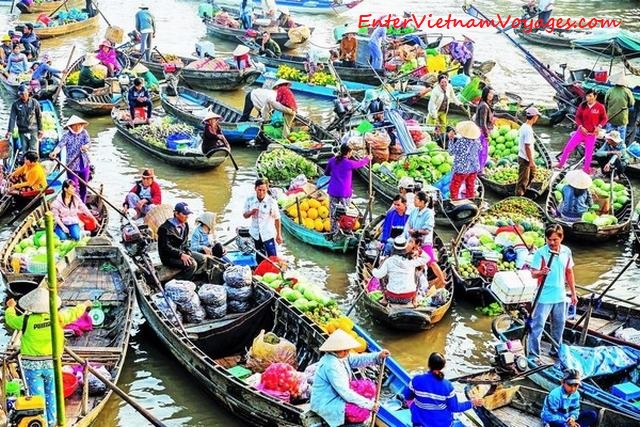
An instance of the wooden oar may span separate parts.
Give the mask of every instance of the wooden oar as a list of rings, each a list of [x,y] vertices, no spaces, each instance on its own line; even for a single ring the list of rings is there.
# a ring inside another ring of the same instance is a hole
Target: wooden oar
[[[67,62],[63,72],[61,80],[53,96],[55,100],[62,88],[62,87],[65,83],[69,73],[69,68],[76,48],[76,44],[74,43],[72,47],[72,49],[67,60]]]
[[[167,427],[164,423],[152,414],[133,398],[91,366],[89,361],[83,359],[67,346],[64,347],[65,352],[71,356],[75,361],[84,366],[99,380],[112,390],[116,394],[135,409],[139,413],[153,425],[157,427]]]
[[[62,7],[66,6],[66,5],[69,0],[66,0],[52,12],[48,15],[49,18],[55,15]]]
[[[385,368],[386,359],[385,357],[380,365],[379,372],[377,380],[377,385],[376,394],[374,402],[374,405],[379,403]],[[372,416],[370,424],[370,427],[375,427],[378,409],[374,407],[374,409],[372,412]]]
[[[531,309],[531,310],[523,329],[522,339],[531,331],[532,327],[532,322],[533,314],[535,310],[538,305],[543,289],[549,274],[545,274],[543,278],[541,283],[538,287]],[[553,261],[556,256],[559,256],[559,252],[550,251],[550,255],[548,263],[546,267],[550,269],[552,265]]]

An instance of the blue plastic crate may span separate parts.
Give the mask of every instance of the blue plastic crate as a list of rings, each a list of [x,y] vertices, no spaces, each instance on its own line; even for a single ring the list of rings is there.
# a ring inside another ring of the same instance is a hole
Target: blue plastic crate
[[[256,255],[252,253],[248,254],[245,254],[240,251],[231,251],[227,252],[226,257],[232,264],[242,266],[246,266],[253,267],[257,266],[257,262],[255,256]]]
[[[632,401],[640,398],[640,388],[635,384],[631,382],[624,382],[626,383],[617,384],[611,388],[611,393],[627,401]]]

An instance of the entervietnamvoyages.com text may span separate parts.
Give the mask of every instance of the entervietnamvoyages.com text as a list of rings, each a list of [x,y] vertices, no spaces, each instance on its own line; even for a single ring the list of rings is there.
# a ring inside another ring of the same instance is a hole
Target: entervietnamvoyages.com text
[[[535,30],[543,30],[549,32],[559,29],[568,30],[604,28],[618,28],[622,24],[621,20],[601,18],[550,18],[545,24],[539,19],[530,19],[508,16],[504,17],[499,14],[493,19],[479,19],[473,18],[466,20],[458,19],[449,14],[445,17],[434,17],[433,14],[420,15],[412,13],[411,15],[401,18],[391,14],[385,16],[373,18],[373,14],[363,14],[358,17],[358,27],[385,27],[404,28],[412,26],[418,29],[487,28],[496,28],[500,29],[521,28],[523,32],[529,33]]]

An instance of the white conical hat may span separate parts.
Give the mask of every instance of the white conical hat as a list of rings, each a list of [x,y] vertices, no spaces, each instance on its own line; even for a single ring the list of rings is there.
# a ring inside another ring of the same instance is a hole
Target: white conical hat
[[[613,85],[628,86],[628,85],[626,77],[624,70],[619,72],[612,75],[610,80]]]
[[[49,292],[47,288],[43,287],[39,287],[28,293],[19,300],[19,304],[22,309],[31,313],[49,313]],[[57,307],[60,308],[61,304],[61,299],[57,296]]]
[[[468,120],[457,123],[459,124],[456,127],[456,133],[460,136],[464,138],[471,139],[476,139],[480,137],[481,131],[479,127],[473,122]]]
[[[354,349],[360,347],[360,343],[353,337],[346,332],[341,329],[338,329],[330,335],[324,343],[320,346],[319,350],[324,352],[328,352],[348,350]]]
[[[100,61],[94,56],[87,56],[84,61],[82,65],[90,67],[100,64]]]
[[[77,124],[81,124],[86,125],[89,123],[76,115],[72,115],[67,121],[65,125],[65,127],[68,127]]]
[[[202,120],[202,122],[205,122],[211,119],[218,119],[222,118],[222,116],[211,111],[208,111]]]
[[[233,55],[236,56],[241,56],[246,54],[250,52],[250,48],[244,45],[238,45],[233,52]]]
[[[132,70],[134,73],[139,74],[143,74],[149,71],[149,69],[144,65],[140,63],[139,63],[135,65],[135,66]]]
[[[587,189],[591,187],[592,183],[592,178],[585,172],[581,169],[574,170],[570,171],[566,174],[565,181],[572,187],[579,189]]]

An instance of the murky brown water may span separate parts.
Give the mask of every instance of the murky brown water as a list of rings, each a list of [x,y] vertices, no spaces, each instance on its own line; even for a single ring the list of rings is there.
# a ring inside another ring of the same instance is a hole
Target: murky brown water
[[[130,187],[135,175],[145,166],[154,167],[163,188],[163,198],[170,203],[185,199],[196,212],[206,209],[217,213],[219,221],[218,233],[224,237],[242,223],[237,215],[246,197],[252,194],[253,166],[258,153],[250,149],[236,149],[233,154],[241,168],[237,173],[229,163],[213,171],[201,173],[186,173],[166,165],[127,145],[116,133],[110,118],[91,119],[90,132],[95,142],[90,153],[99,170],[93,184],[104,183],[107,196],[118,204]],[[208,395],[169,357],[165,349],[155,344],[153,334],[142,326],[133,337],[127,364],[119,385],[169,425],[212,426],[241,425],[212,402]],[[424,368],[426,356],[432,351],[444,351],[450,361],[448,367],[452,373],[469,372],[486,365],[491,344],[490,319],[477,316],[474,309],[479,302],[456,303],[449,314],[434,330],[416,334],[395,333],[371,323],[365,311],[356,309],[355,316],[410,371]],[[498,64],[490,75],[495,88],[520,94],[525,100],[538,101],[549,100],[554,93],[506,39],[492,30],[452,29],[449,33],[457,35],[464,33],[476,40],[476,57],[480,60],[493,59]],[[310,248],[286,235],[283,253],[292,258],[296,267],[303,269],[337,295],[347,308],[356,292],[355,285],[348,280],[354,269],[355,257],[330,254]],[[158,19],[157,45],[162,52],[190,53],[196,41],[207,38],[204,26],[196,16],[197,1],[155,0],[151,9]],[[620,241],[586,247],[571,244],[576,261],[576,277],[579,284],[590,284],[599,279],[610,280],[625,262],[630,250],[629,241]],[[566,0],[557,4],[556,13],[565,16],[609,16],[624,20],[624,27],[638,32],[639,2],[630,0],[608,1]],[[299,18],[317,27],[313,42],[321,47],[330,44],[332,26],[351,21],[360,13],[384,14],[392,11],[386,0],[368,0],[345,16],[305,17]],[[63,68],[74,44],[74,57],[95,46],[103,36],[107,24],[101,23],[101,31],[78,33],[74,36],[45,42],[44,46],[53,56],[55,65]],[[532,51],[544,62],[552,65],[567,62],[573,66],[592,66],[596,57],[580,51],[552,50],[530,45]],[[127,426],[144,423],[143,419],[118,399],[112,399],[97,424],[107,426]],[[449,12],[462,18],[461,1],[432,0],[428,2],[410,0],[403,3],[402,9],[419,14],[431,13],[435,16],[446,16]],[[111,0],[102,2],[103,11],[113,24],[131,30],[137,2]],[[640,274],[632,267],[619,282],[612,294],[625,297],[636,295],[640,289]],[[486,13],[519,14],[518,2],[482,0],[475,3]],[[330,103],[311,99],[301,99],[302,106],[316,121],[330,117]],[[537,129],[553,151],[558,151],[566,139],[569,128]],[[0,94],[0,128],[6,124],[8,100],[5,93]],[[239,91],[221,96],[231,103],[241,107],[244,95]],[[368,190],[361,181],[356,181],[356,191],[363,203]],[[0,10],[0,28],[10,19],[7,7]],[[231,50],[234,46],[213,40],[218,50]],[[447,240],[454,237],[450,229],[438,229]],[[5,240],[12,230],[0,228],[0,240]],[[119,219],[114,214],[110,227],[116,232]],[[378,212],[386,208],[382,203],[376,203]],[[64,117],[73,113],[63,109]],[[3,342],[7,333],[1,330]]]

